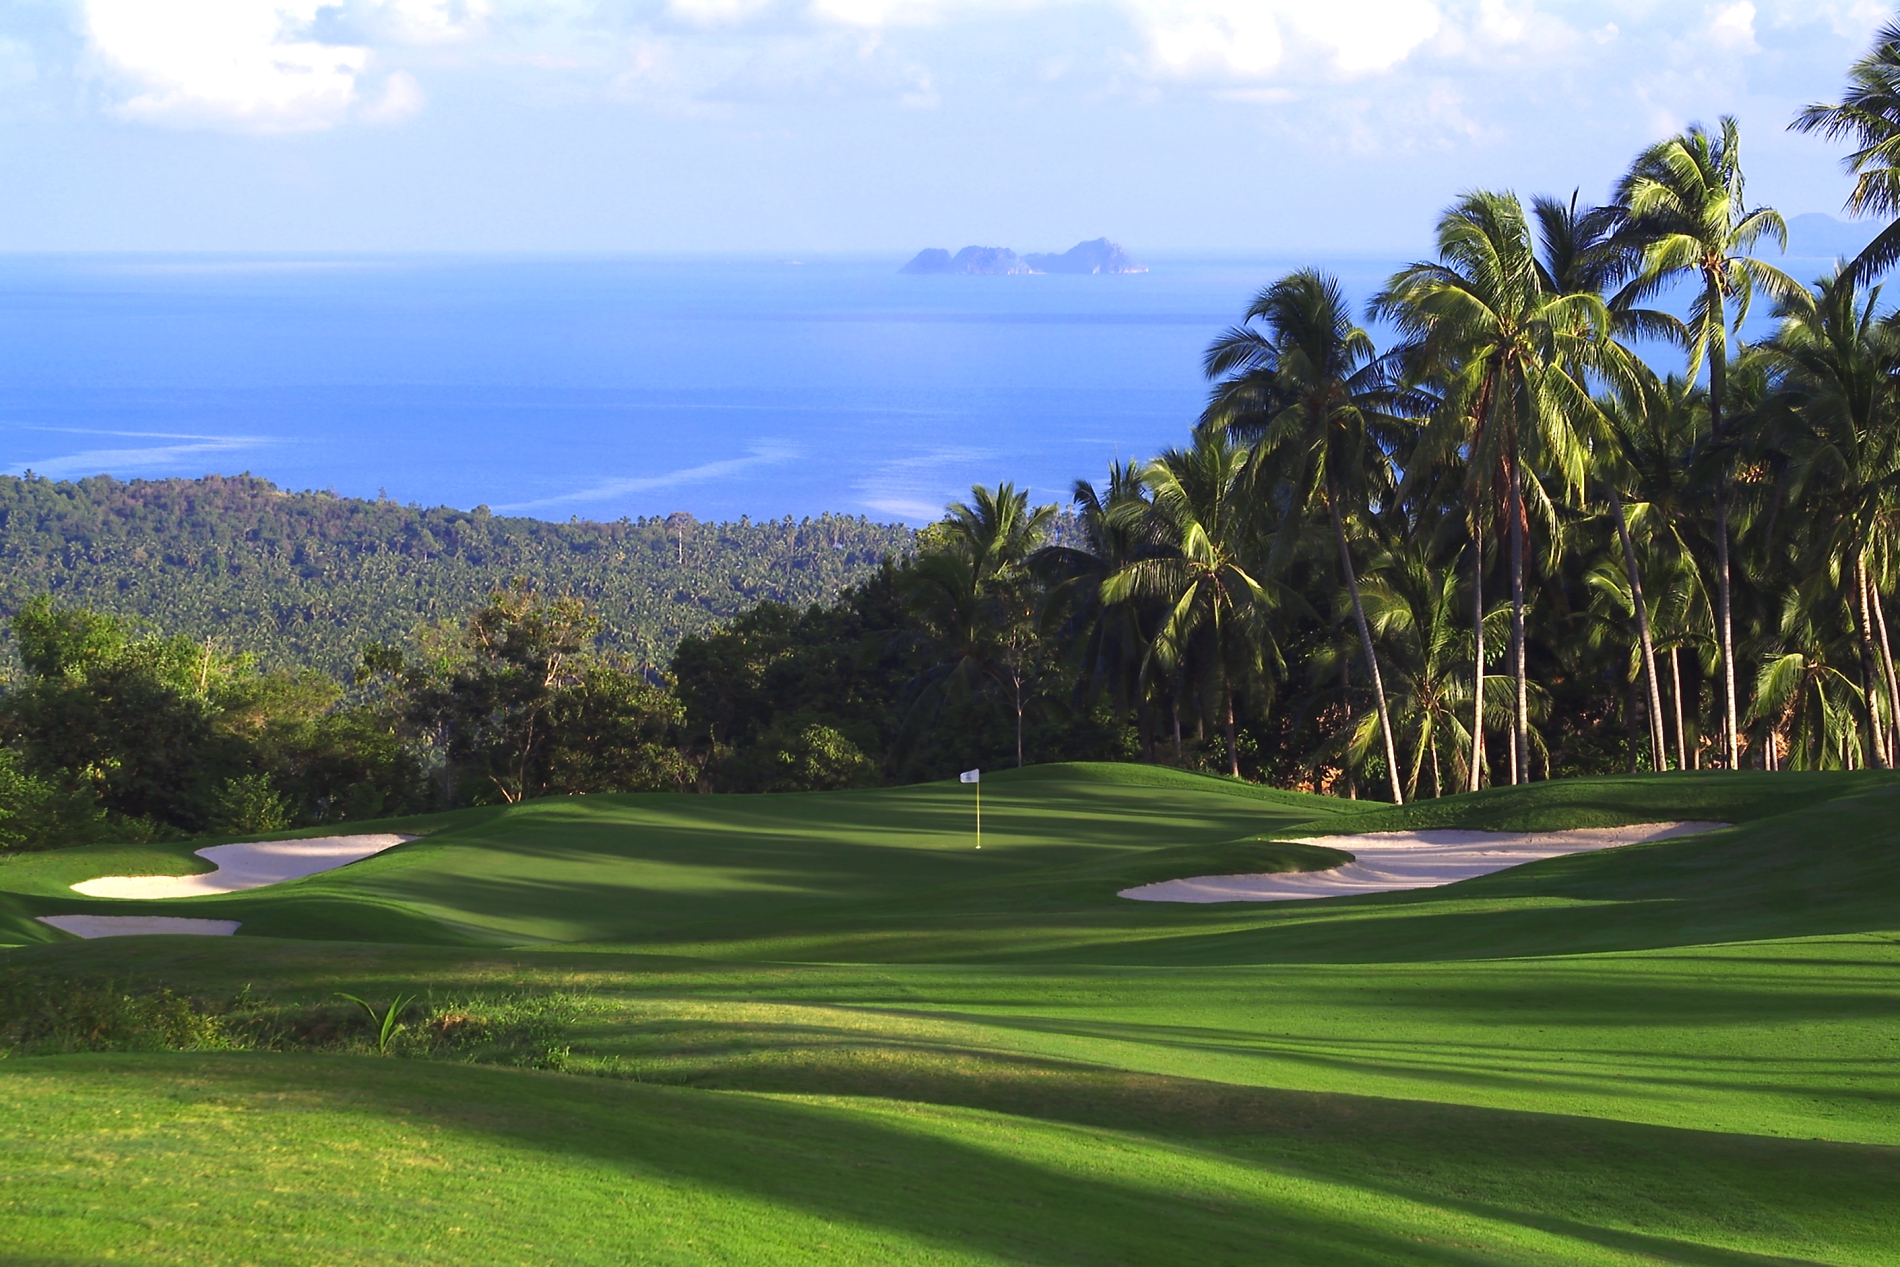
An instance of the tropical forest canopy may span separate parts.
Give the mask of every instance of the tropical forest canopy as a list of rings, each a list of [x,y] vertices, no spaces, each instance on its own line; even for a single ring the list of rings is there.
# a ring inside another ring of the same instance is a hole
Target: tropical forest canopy
[[[1893,768],[1900,757],[1900,699],[1886,609],[1900,575],[1892,538],[1900,502],[1900,323],[1875,282],[1900,256],[1900,28],[1887,27],[1835,102],[1803,111],[1794,128],[1851,143],[1852,210],[1893,222],[1823,278],[1792,278],[1770,261],[1787,234],[1779,213],[1748,201],[1738,124],[1692,127],[1635,155],[1604,203],[1478,189],[1443,211],[1432,256],[1397,271],[1361,311],[1323,271],[1299,270],[1272,281],[1205,355],[1210,401],[1177,448],[1075,485],[1071,507],[1035,506],[1009,483],[980,489],[919,534],[832,517],[800,524],[549,524],[280,492],[261,482],[0,484],[20,674],[0,705],[0,845],[252,829],[609,789],[785,792],[939,778],[965,767],[1090,758],[1156,762],[1393,801],[1537,779],[1625,770]],[[1766,307],[1773,335],[1745,343],[1743,320]],[[1361,322],[1396,332],[1379,347]]]
[[[609,523],[547,521],[342,497],[326,492],[288,492],[250,476],[122,483],[107,476],[58,483],[0,476],[0,609],[12,613],[33,596],[51,593],[60,603],[148,621],[167,632],[253,654],[269,667],[312,667],[347,675],[367,641],[401,642],[427,621],[460,618],[488,593],[525,575],[544,588],[585,597],[602,614],[605,641],[644,666],[662,667],[682,636],[705,631],[764,599],[803,604],[833,599],[844,585],[870,574],[885,555],[908,548],[910,528],[845,516],[704,524],[684,515]]]

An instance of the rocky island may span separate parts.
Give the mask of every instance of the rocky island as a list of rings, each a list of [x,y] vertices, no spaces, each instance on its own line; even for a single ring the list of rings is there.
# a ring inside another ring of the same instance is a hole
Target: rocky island
[[[1008,248],[967,246],[954,255],[941,247],[922,250],[898,271],[903,274],[1005,275],[1039,273],[1092,274],[1124,274],[1147,273],[1147,267],[1132,258],[1118,245],[1104,238],[1080,243],[1065,253],[1032,253],[1020,256]]]

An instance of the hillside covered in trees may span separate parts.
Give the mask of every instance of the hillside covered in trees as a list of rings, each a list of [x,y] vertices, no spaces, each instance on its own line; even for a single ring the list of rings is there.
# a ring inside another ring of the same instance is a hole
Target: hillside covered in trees
[[[885,556],[909,549],[909,528],[828,514],[814,519],[696,523],[686,515],[605,523],[547,521],[343,497],[324,492],[289,492],[251,476],[121,482],[106,476],[59,482],[0,476],[0,612],[15,613],[35,596],[50,595],[61,605],[147,620],[168,634],[255,655],[265,668],[310,668],[347,676],[367,643],[405,644],[422,623],[461,618],[485,596],[524,575],[546,590],[585,599],[603,622],[605,644],[645,671],[664,666],[682,637],[705,632],[764,599],[802,606],[835,598],[845,586],[869,576]]]

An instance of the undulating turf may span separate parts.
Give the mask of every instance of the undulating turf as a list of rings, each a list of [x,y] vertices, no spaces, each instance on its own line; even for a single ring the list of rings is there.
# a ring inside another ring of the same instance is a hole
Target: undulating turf
[[[0,933],[2,969],[223,997],[245,987],[291,1005],[351,994],[563,998],[564,1073],[359,1055],[218,1051],[18,1055],[0,1061],[0,1262],[139,1262],[1896,1263],[1900,1241],[1900,780],[1884,775],[1684,775],[1531,785],[1399,809],[1273,792],[1159,769],[1087,766],[985,776],[983,851],[972,848],[970,788],[954,785],[792,797],[596,797],[469,814],[398,850],[324,876],[247,895],[162,903],[95,902],[61,890],[85,874],[165,870],[190,847],[27,855],[0,865]],[[1722,832],[1537,864],[1441,890],[1322,902],[1195,907],[1125,902],[1115,890],[1177,875],[1326,866],[1338,856],[1292,841],[1332,832],[1446,825],[1546,829],[1682,818],[1736,823]],[[156,911],[243,919],[240,937],[68,941],[30,918],[57,910]]]

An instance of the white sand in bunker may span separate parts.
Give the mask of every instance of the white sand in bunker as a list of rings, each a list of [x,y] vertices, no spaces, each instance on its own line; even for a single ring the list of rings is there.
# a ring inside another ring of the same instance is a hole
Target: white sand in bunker
[[[1707,821],[1683,821],[1614,827],[1515,833],[1445,829],[1307,838],[1298,842],[1352,853],[1354,860],[1323,871],[1201,876],[1150,884],[1121,891],[1118,896],[1141,901],[1204,903],[1285,901],[1436,887],[1552,857],[1659,840],[1717,829],[1730,824]]]
[[[218,845],[194,851],[217,866],[212,872],[182,876],[104,876],[74,884],[72,889],[88,896],[127,899],[160,899],[216,895],[257,888],[331,870],[379,853],[417,837],[385,833]]]
[[[40,922],[85,939],[121,936],[150,935],[198,935],[231,936],[240,927],[240,921],[156,916],[112,916],[82,915],[38,916]]]

